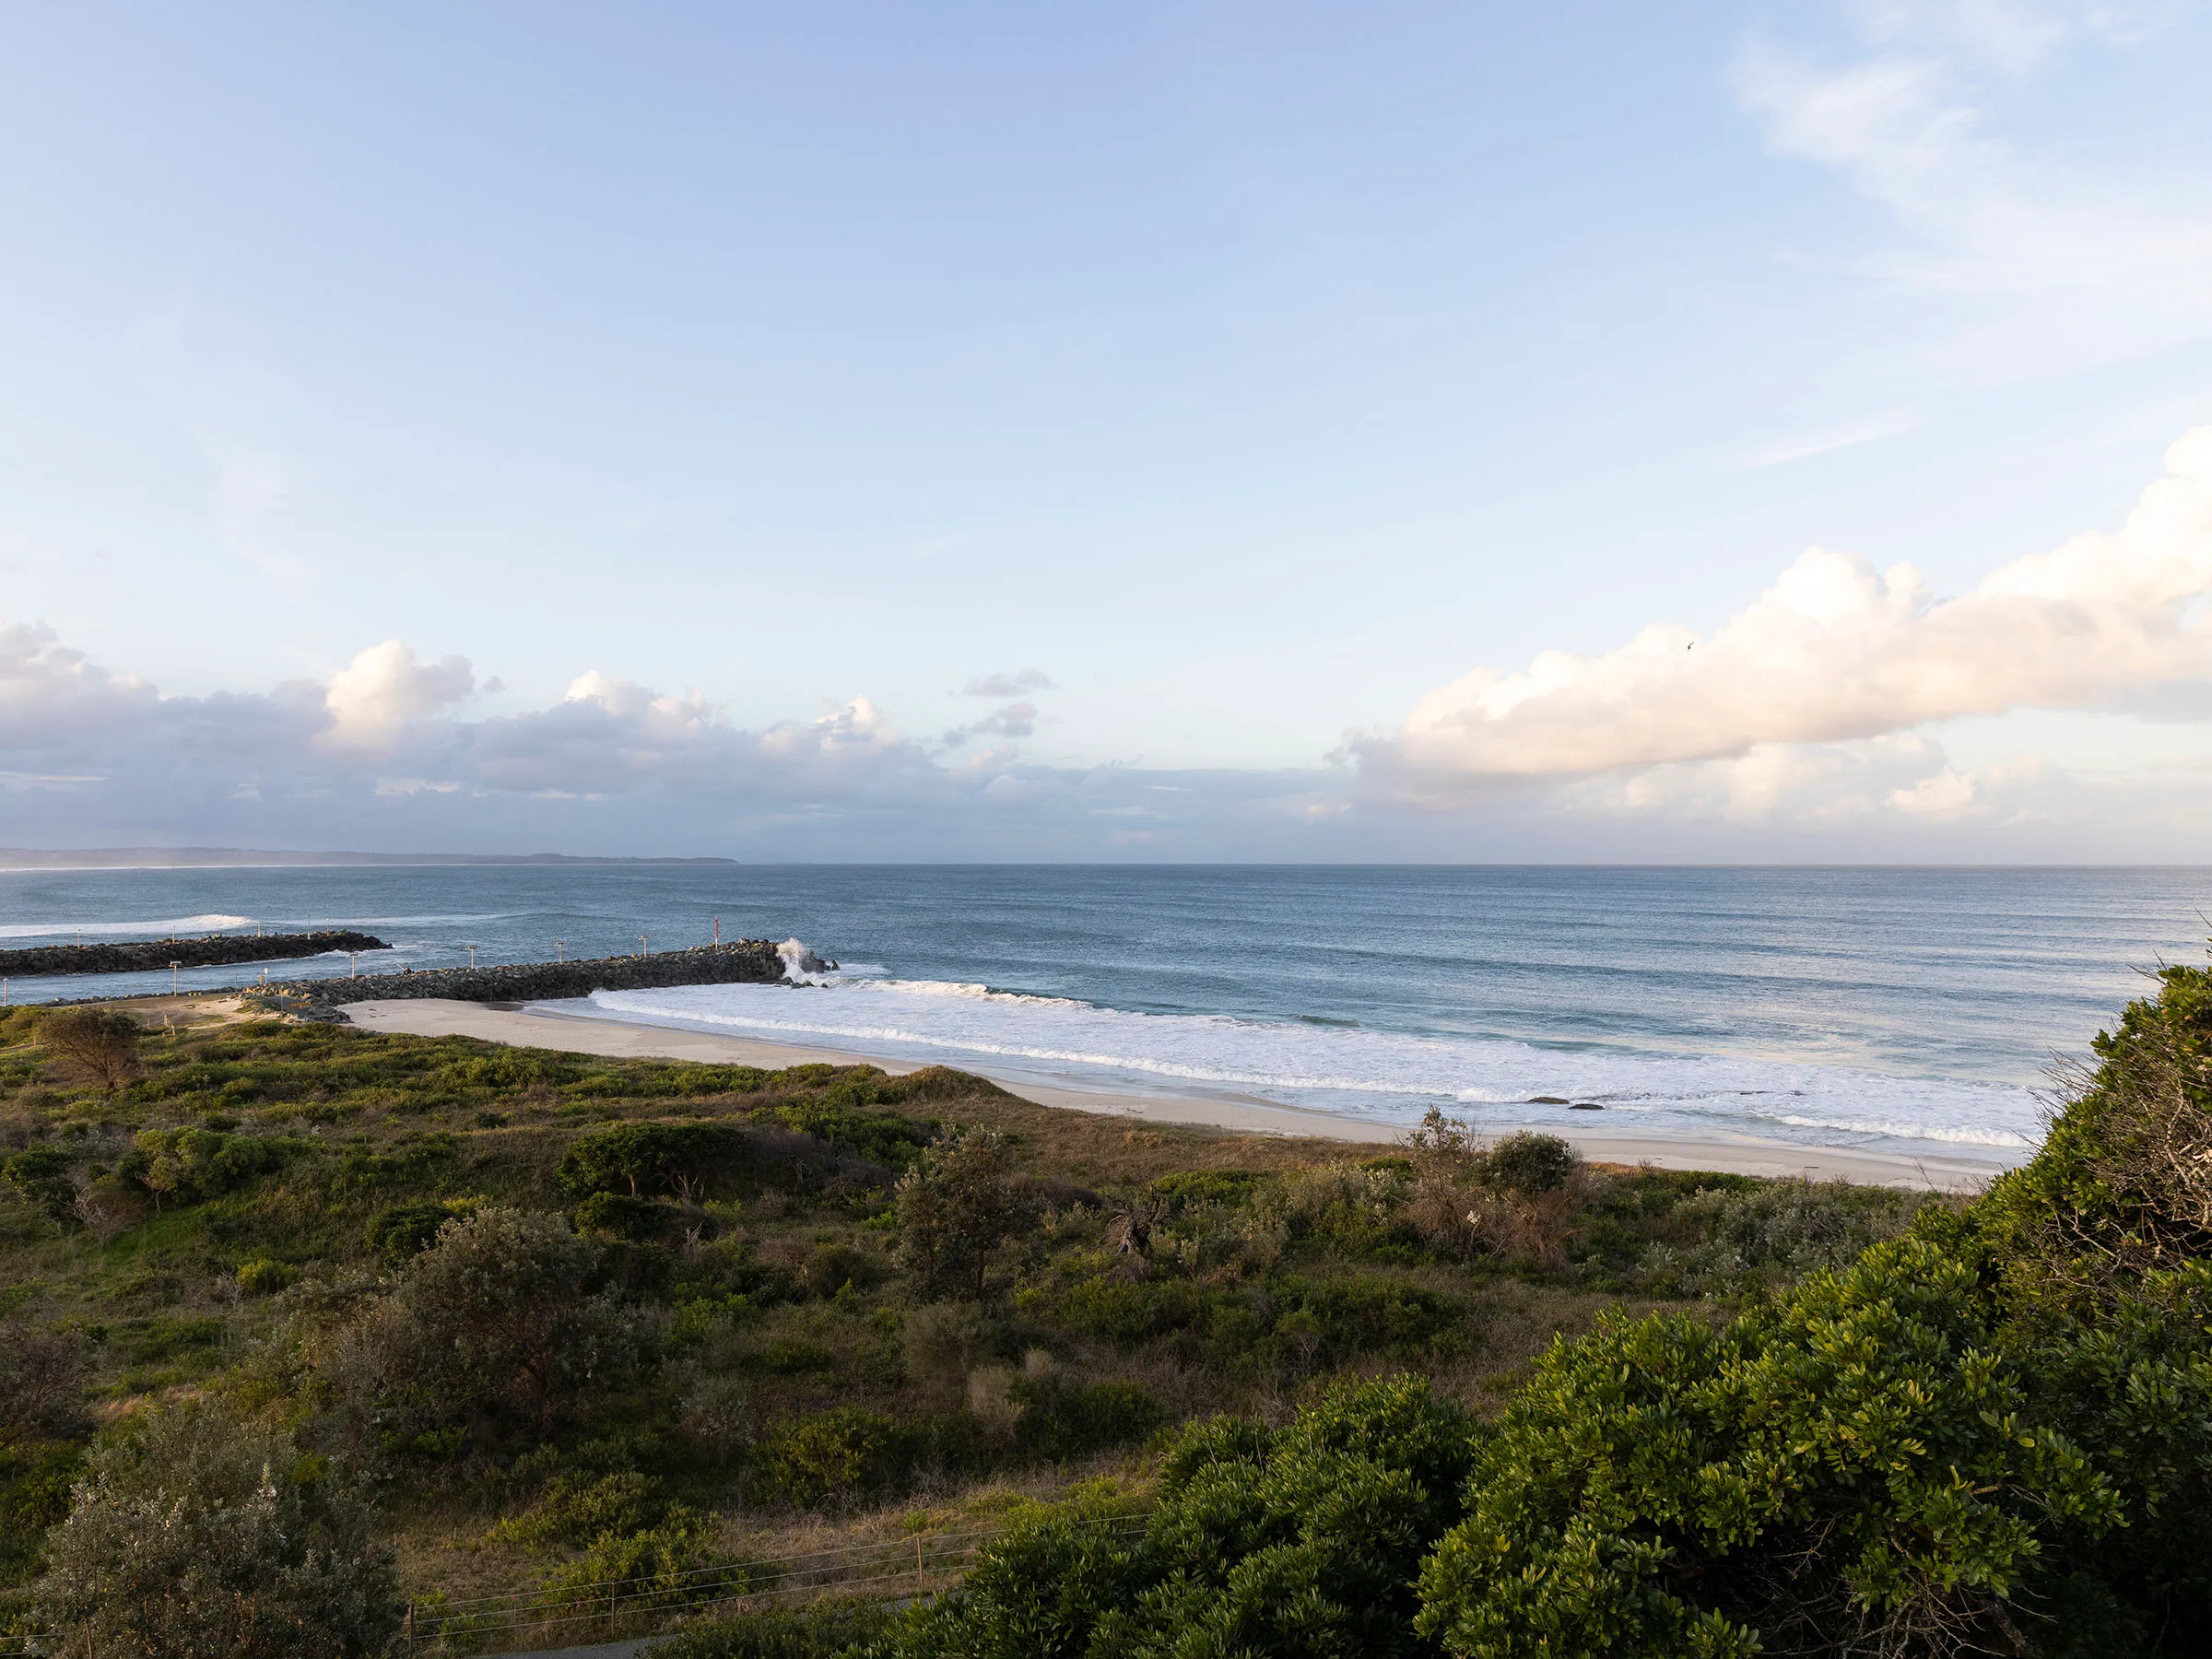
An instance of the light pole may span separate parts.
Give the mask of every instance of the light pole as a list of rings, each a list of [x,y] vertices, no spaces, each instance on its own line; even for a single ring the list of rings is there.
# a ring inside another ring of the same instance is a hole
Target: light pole
[[[647,935],[641,934],[641,958],[649,955],[649,940]]]
[[[470,959],[469,964],[472,970],[476,968],[477,947],[473,944],[468,947]]]
[[[565,962],[565,940],[557,940],[557,963]]]
[[[178,971],[181,966],[179,961],[173,960],[170,963],[172,972],[172,995],[178,993]]]
[[[356,976],[356,953],[348,950],[348,975],[349,981]]]

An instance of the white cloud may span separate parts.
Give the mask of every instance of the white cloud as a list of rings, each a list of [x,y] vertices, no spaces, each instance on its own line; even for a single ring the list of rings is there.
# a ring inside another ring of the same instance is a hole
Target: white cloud
[[[1040,669],[1030,667],[1012,672],[996,672],[972,677],[962,688],[962,695],[1001,699],[1018,698],[1030,692],[1057,688],[1051,677]]]
[[[1909,564],[1878,573],[1858,559],[1813,548],[1799,558],[1758,601],[1703,640],[1683,628],[1655,624],[1601,657],[1546,652],[1517,674],[1482,667],[1423,698],[1393,739],[1354,738],[1351,750],[1408,794],[1448,791],[1456,784],[1562,778],[1748,754],[1761,747],[1867,738],[1950,718],[2019,709],[2152,708],[2182,688],[2200,692],[2212,672],[2212,630],[2192,621],[2193,603],[2212,590],[2212,428],[2198,428],[2167,452],[2168,475],[2148,487],[2120,531],[2088,534],[1997,570],[1965,596],[1937,599]]]
[[[1908,240],[1868,264],[1870,274],[1903,288],[1971,301],[1972,320],[1954,347],[1990,375],[2058,371],[2212,335],[2212,195],[2201,170],[2189,163],[2128,175],[2093,171],[2024,148],[1997,129],[1989,113],[1991,78],[2026,78],[2065,50],[2132,43],[2156,31],[2170,9],[2162,6],[2013,5],[1959,0],[1950,5],[1872,4],[1858,10],[1870,50],[1854,62],[1818,63],[1760,42],[1746,47],[1735,67],[1736,90],[1777,154],[1834,167],[1860,192],[1892,213]]]
[[[441,712],[465,700],[474,689],[473,669],[467,660],[452,654],[432,665],[418,664],[413,650],[395,639],[361,651],[347,667],[334,676],[324,700],[334,723],[326,735],[330,742],[351,747],[388,747],[408,724]]]

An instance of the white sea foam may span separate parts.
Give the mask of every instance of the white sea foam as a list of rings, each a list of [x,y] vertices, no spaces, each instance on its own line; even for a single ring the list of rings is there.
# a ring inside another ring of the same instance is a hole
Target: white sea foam
[[[596,1012],[637,1022],[732,1031],[813,1046],[1063,1077],[1079,1086],[1147,1091],[1233,1091],[1349,1115],[1411,1123],[1431,1105],[1480,1121],[1589,1123],[1568,1106],[1535,1106],[1534,1097],[1551,1096],[1633,1113],[1652,1128],[1747,1134],[1814,1144],[1868,1146],[1926,1144],[2008,1162],[2040,1137],[2041,1111],[2032,1092],[2016,1087],[1947,1081],[1737,1055],[1655,1053],[1621,1045],[1548,1046],[1493,1038],[1422,1036],[1347,1026],[1127,1012],[1065,998],[995,991],[980,983],[839,974],[814,979],[807,987],[731,985],[594,993]]]
[[[0,937],[67,940],[79,935],[107,937],[139,935],[164,935],[179,933],[204,934],[253,925],[254,918],[218,913],[140,921],[99,920],[95,921],[0,925]]]

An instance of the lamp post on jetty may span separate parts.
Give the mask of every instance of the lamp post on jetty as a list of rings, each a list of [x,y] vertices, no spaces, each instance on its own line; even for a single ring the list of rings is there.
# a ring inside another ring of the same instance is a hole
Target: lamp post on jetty
[[[178,974],[181,965],[179,961],[173,960],[169,964],[172,972],[172,995],[178,994]]]
[[[641,933],[640,936],[641,944],[641,957],[649,956],[649,936]]]
[[[565,962],[565,940],[557,940],[557,963]]]

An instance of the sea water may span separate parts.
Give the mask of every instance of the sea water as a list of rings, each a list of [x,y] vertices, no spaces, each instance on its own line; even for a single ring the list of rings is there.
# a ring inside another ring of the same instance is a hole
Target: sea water
[[[2053,1061],[2078,1057],[2158,963],[2202,961],[2212,869],[1224,867],[606,865],[210,869],[0,873],[0,937],[23,944],[248,928],[363,927],[394,947],[359,959],[359,972],[490,962],[679,947],[722,936],[800,937],[840,967],[802,984],[601,993],[576,1012],[998,1071],[1112,1091],[1233,1093],[1400,1124],[1436,1105],[1474,1121],[1596,1123],[1658,1133],[1740,1133],[1789,1141],[2016,1161],[2036,1143]],[[165,972],[13,983],[14,1000],[168,989]],[[243,983],[260,968],[184,970],[186,990]],[[271,966],[271,978],[347,972],[343,957]]]

